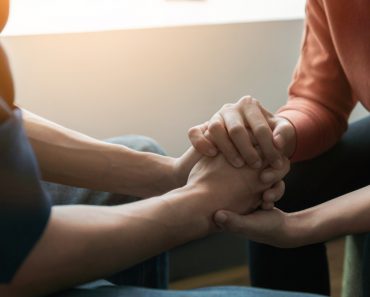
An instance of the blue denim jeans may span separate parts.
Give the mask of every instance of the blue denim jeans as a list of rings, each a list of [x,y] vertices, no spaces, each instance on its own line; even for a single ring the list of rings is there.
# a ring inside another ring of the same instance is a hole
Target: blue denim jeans
[[[310,294],[270,290],[253,288],[229,286],[221,287],[213,287],[190,290],[179,291],[151,289],[125,286],[103,286],[92,289],[76,289],[53,296],[54,297],[324,297],[321,295],[316,295]]]
[[[276,207],[288,212],[292,212],[311,207],[363,187],[370,185],[370,116],[352,124],[339,142],[327,152],[312,160],[297,163],[293,165],[291,171],[286,178],[286,193]],[[249,250],[252,285],[270,289],[300,291],[330,295],[329,273],[325,243],[321,243],[293,249],[281,249],[251,241]],[[368,234],[364,247],[363,296],[370,296],[370,237]]]

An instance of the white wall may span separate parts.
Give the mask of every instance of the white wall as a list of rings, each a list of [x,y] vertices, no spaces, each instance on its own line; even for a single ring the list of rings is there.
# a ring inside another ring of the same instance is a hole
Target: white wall
[[[18,102],[33,111],[62,124],[99,138],[129,133],[144,134],[157,139],[171,155],[180,155],[189,144],[186,135],[188,128],[207,119],[225,103],[234,101],[246,94],[252,94],[272,111],[285,102],[290,77],[298,56],[302,24],[300,20],[286,21],[202,26],[133,30],[124,30],[112,32],[3,38],[11,59],[16,85]]]
[[[49,33],[93,32],[105,30],[111,30],[133,28],[164,27],[183,25],[195,25],[237,23],[253,21],[282,20],[303,18],[304,12],[305,0],[184,0],[62,0],[12,0],[10,18],[3,34],[10,35],[42,34]]]

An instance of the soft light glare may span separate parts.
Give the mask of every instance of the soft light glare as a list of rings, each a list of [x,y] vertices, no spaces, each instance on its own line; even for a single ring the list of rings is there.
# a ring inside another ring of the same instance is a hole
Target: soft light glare
[[[166,0],[11,0],[11,13],[9,22],[3,33],[7,35],[19,35],[82,32],[135,28],[141,28],[171,26],[228,23],[302,18],[304,14],[304,0],[200,0],[196,1]]]

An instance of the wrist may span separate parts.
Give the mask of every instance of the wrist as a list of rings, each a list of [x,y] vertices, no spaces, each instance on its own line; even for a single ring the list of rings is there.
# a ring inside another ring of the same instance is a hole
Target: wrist
[[[111,153],[107,154],[109,161],[109,176],[105,179],[110,183],[109,188],[114,189],[109,191],[124,194],[145,198],[152,197],[161,195],[177,187],[177,181],[174,173],[175,169],[175,159],[168,157],[152,153],[129,150],[125,147],[119,145],[107,144]]]
[[[320,231],[318,227],[318,223],[314,216],[308,212],[302,211],[301,212],[287,213],[287,222],[288,230],[287,232],[293,243],[294,241],[294,247],[298,247],[307,245],[315,242],[318,235],[316,232]]]
[[[191,240],[205,236],[213,232],[217,229],[213,221],[214,212],[218,209],[213,206],[212,202],[213,198],[208,188],[197,184],[189,184],[174,190],[160,197],[160,198],[164,203],[171,216],[169,220],[174,234]]]
[[[337,223],[324,215],[320,210],[321,205],[301,211],[289,214],[289,218],[291,222],[292,230],[293,234],[296,239],[298,246],[302,246],[316,243],[325,241],[333,237],[337,234],[341,233],[340,226],[336,224]]]
[[[153,196],[157,195],[161,195],[175,189],[182,187],[186,182],[186,181],[182,183],[178,175],[176,159],[168,156],[156,155],[150,154],[149,158],[151,158],[153,163],[153,176],[156,176],[155,180],[153,184]]]

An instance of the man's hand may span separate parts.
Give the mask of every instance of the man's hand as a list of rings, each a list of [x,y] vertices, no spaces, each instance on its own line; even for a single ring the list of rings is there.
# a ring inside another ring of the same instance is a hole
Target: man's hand
[[[187,183],[189,176],[190,173],[193,168],[198,162],[202,157],[203,156],[192,147],[190,147],[183,155],[178,158],[171,158],[172,160],[172,177],[174,180],[174,184],[173,189],[178,188],[183,186]]]
[[[263,192],[270,188],[274,184],[282,179],[289,170],[289,161],[285,158],[282,159],[282,169],[271,169],[270,172],[273,177],[269,182],[265,183],[261,182],[259,178],[260,172],[247,166],[237,169],[230,165],[221,154],[214,158],[204,157],[196,164],[190,173],[188,184],[193,184],[206,189],[211,194],[212,200],[210,203],[218,205],[222,209],[231,210],[241,214],[247,213],[252,211],[259,207],[262,203],[261,197]],[[282,195],[284,189],[282,186],[278,195]]]
[[[304,233],[303,228],[299,228],[302,222],[294,218],[294,215],[286,213],[276,208],[272,210],[260,210],[244,216],[233,212],[221,210],[216,213],[214,218],[216,224],[223,230],[242,235],[251,240],[281,248],[291,248],[303,245],[301,238]]]
[[[193,145],[201,154],[211,157],[217,155],[217,152],[221,152],[232,166],[236,167],[240,167],[246,164],[253,168],[261,169],[265,159],[270,166],[261,172],[261,178],[263,182],[267,182],[272,179],[271,174],[271,169],[278,169],[283,167],[283,156],[289,157],[293,154],[295,147],[295,130],[292,124],[288,120],[274,115],[263,108],[257,100],[249,96],[241,98],[236,104],[226,104],[212,117],[210,121],[198,126],[193,127],[189,131],[189,138]],[[273,202],[277,200],[283,186],[283,182],[279,182],[274,187],[264,194],[265,203],[263,207],[270,210],[273,206]]]

